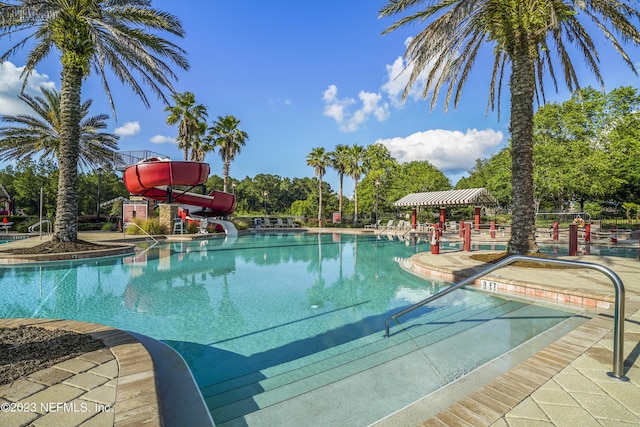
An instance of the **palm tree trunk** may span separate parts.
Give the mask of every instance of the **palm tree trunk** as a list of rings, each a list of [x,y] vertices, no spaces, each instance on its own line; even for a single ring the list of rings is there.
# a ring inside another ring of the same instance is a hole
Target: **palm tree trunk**
[[[228,181],[230,165],[230,159],[226,158],[225,158],[223,162],[223,190],[224,192],[228,192]]]
[[[60,141],[58,156],[59,171],[57,201],[53,241],[71,242],[77,240],[78,224],[77,214],[78,210],[78,163],[80,134],[81,92],[83,73],[81,68],[69,66],[63,66],[60,99],[60,118],[61,122]]]
[[[358,221],[358,199],[357,195],[358,185],[358,179],[354,178],[354,223],[355,225]]]
[[[344,174],[340,173],[339,176],[339,187],[340,185],[339,194],[339,212],[341,219],[342,217],[343,197],[343,184]]]
[[[318,226],[321,227],[322,211],[322,178],[320,178],[319,181],[319,199],[318,218]]]
[[[533,105],[535,90],[535,72],[533,60],[526,55],[514,55],[511,76],[511,108],[510,117],[512,168],[512,192],[513,204],[512,229],[508,249],[509,254],[524,254],[537,252],[538,248],[535,239],[535,211],[533,183]]]

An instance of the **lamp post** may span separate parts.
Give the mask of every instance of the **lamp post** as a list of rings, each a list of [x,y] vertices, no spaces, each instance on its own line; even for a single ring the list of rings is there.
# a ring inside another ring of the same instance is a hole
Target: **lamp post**
[[[268,192],[266,191],[265,190],[263,194],[264,204],[264,212],[265,222],[267,218],[267,198]]]
[[[378,218],[379,198],[379,193],[380,181],[378,180],[375,181],[376,193],[375,213],[375,220],[376,228],[378,228]]]
[[[100,166],[96,169],[97,179],[97,199],[96,216],[96,220],[99,224],[100,220],[100,201],[101,181],[101,177],[103,170]]]

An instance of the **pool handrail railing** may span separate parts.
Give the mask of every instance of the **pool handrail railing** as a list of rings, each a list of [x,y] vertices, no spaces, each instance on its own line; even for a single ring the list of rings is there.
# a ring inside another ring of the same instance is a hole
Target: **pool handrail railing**
[[[476,281],[489,273],[519,261],[533,262],[543,264],[565,265],[571,267],[586,268],[598,270],[610,278],[615,288],[614,327],[613,360],[613,370],[608,375],[627,382],[628,378],[624,374],[623,352],[624,342],[624,328],[625,294],[624,286],[619,276],[612,270],[600,264],[578,261],[542,258],[520,255],[514,255],[500,261],[477,273],[449,287],[390,316],[385,319],[385,337],[390,337],[390,319],[397,322],[397,318],[425,305],[446,295],[461,287],[472,284]]]

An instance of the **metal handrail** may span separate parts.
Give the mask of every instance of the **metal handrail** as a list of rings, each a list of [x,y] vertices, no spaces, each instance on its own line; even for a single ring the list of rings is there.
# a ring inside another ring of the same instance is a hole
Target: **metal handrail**
[[[135,226],[145,234],[156,243],[158,243],[157,239],[156,239],[145,230],[137,224],[133,222],[125,222],[123,228],[123,234],[127,233],[126,232],[126,228],[130,226]]]
[[[46,224],[47,225],[47,229],[48,231],[44,233],[52,234],[51,233],[52,225],[50,220],[45,219],[38,222],[28,227],[28,232],[33,233],[31,232],[35,232],[36,227],[37,228],[41,231],[42,231],[42,226]]]
[[[625,292],[623,283],[617,274],[610,269],[599,264],[577,261],[564,260],[540,258],[520,255],[513,255],[489,267],[484,270],[461,281],[415,304],[392,315],[385,320],[385,337],[389,337],[390,331],[389,319],[393,319],[397,323],[396,319],[443,296],[448,294],[459,288],[470,284],[489,273],[519,261],[533,262],[543,264],[553,264],[592,269],[600,271],[611,279],[615,288],[614,328],[613,371],[608,375],[623,380],[628,380],[624,375],[623,355],[624,337],[624,326]]]

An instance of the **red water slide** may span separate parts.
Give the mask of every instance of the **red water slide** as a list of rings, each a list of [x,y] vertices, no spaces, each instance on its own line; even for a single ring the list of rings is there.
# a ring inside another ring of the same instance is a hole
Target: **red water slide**
[[[210,169],[207,163],[197,162],[164,160],[156,158],[151,158],[130,166],[125,169],[123,177],[127,190],[133,194],[160,201],[169,201],[169,197],[173,203],[202,207],[204,212],[214,216],[225,216],[233,213],[235,206],[235,195],[220,191],[213,191],[207,195],[203,195],[189,192],[184,192],[173,189],[174,186],[196,186],[205,183],[209,175]]]

